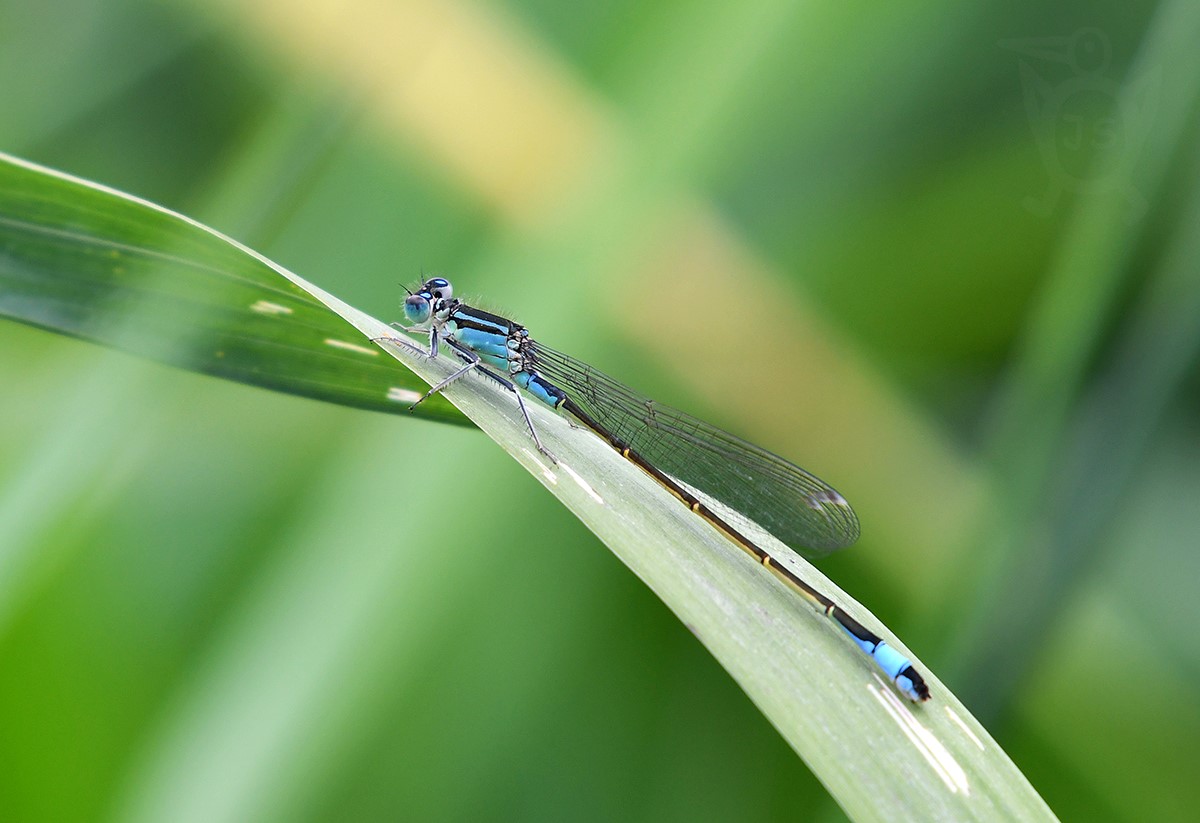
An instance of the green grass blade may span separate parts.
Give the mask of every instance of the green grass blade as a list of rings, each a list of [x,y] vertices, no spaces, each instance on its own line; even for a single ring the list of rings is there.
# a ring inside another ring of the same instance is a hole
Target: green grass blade
[[[901,699],[843,633],[606,443],[536,403],[528,406],[542,439],[559,460],[553,464],[536,452],[511,395],[487,381],[467,378],[447,389],[448,398],[595,532],[676,613],[735,679],[855,820],[933,820],[1054,819],[1049,809],[991,737],[920,662],[933,698],[917,707]],[[212,374],[368,408],[390,408],[370,391],[388,395],[406,369],[387,367],[384,349],[424,381],[415,389],[443,378],[458,366],[448,357],[430,360],[411,347],[385,342],[377,349],[368,341],[394,334],[388,326],[217,233],[157,207],[10,159],[0,167],[1,310],[10,316]],[[784,547],[766,538],[767,547],[866,626],[904,649],[874,617]],[[258,300],[289,310],[252,311]],[[342,366],[356,376],[354,382],[333,374]]]
[[[400,413],[426,388],[416,376],[349,333],[345,322],[304,291],[279,276],[267,262],[216,233],[152,204],[0,154],[0,316],[103,344],[191,370],[303,396],[376,411]],[[434,399],[413,412],[425,417],[466,424],[465,418],[444,400]]]

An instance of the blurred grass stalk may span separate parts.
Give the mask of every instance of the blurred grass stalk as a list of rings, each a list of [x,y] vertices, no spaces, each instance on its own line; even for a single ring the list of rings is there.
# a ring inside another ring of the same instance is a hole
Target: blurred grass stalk
[[[1193,306],[1200,284],[1185,271],[1194,259],[1195,223],[1189,210],[1177,224],[1174,245],[1152,275],[1147,293],[1129,318],[1114,364],[1089,387],[1086,369],[1095,362],[1106,323],[1119,315],[1117,301],[1134,275],[1129,262],[1153,215],[1138,203],[1158,203],[1173,162],[1194,176],[1195,158],[1180,155],[1200,112],[1200,6],[1183,0],[1162,3],[1118,100],[1118,110],[1135,119],[1128,132],[1146,134],[1146,145],[1117,140],[1095,162],[1102,168],[1122,169],[1124,175],[1080,200],[1003,388],[986,452],[1002,492],[977,539],[987,563],[977,585],[964,592],[974,601],[982,591],[985,600],[968,612],[973,618],[954,639],[968,694],[983,717],[994,718],[1019,691],[1037,648],[1025,641],[1055,620],[1085,578],[1102,544],[1099,537],[1110,524],[1151,434],[1195,356],[1194,315],[1163,311],[1175,300],[1176,308]]]

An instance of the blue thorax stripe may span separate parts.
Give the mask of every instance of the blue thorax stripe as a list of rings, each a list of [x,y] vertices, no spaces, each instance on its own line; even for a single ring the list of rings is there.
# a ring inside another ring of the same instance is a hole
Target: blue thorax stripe
[[[521,327],[509,320],[500,316],[471,307],[460,304],[451,315],[449,319],[456,323],[458,327],[507,336],[515,329]]]

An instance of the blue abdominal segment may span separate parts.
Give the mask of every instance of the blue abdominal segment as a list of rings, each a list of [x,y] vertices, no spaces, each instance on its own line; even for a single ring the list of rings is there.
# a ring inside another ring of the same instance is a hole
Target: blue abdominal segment
[[[873,658],[877,664],[906,696],[918,703],[928,696],[927,688],[906,657],[883,641],[877,638],[871,639],[860,637],[843,624],[843,629],[862,650]]]

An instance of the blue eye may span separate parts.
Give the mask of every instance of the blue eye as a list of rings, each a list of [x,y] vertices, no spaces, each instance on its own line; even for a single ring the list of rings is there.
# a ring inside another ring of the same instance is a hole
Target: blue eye
[[[421,324],[425,323],[430,319],[431,313],[431,304],[425,292],[409,295],[405,300],[404,307],[405,316],[411,324]]]
[[[430,278],[424,285],[421,291],[435,298],[440,298],[448,301],[452,296],[452,287],[449,281],[444,278]]]

